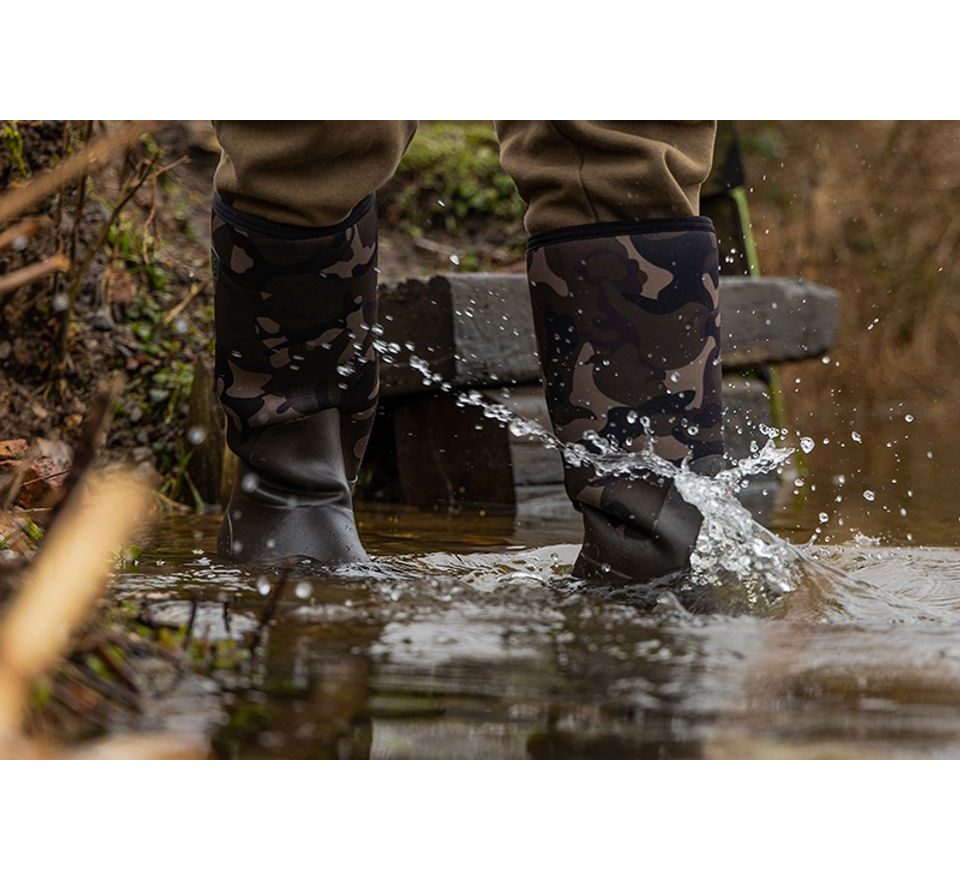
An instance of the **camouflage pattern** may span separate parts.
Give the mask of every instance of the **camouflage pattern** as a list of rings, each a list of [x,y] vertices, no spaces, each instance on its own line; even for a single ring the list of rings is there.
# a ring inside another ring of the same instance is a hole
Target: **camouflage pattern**
[[[717,245],[710,220],[697,217],[684,221],[666,221],[659,228],[638,224],[636,233],[618,223],[615,234],[603,233],[608,224],[571,230],[569,236],[552,235],[540,246],[534,238],[528,253],[528,272],[547,404],[556,435],[565,442],[579,442],[590,430],[626,449],[639,449],[651,434],[656,453],[675,463],[688,458],[700,469],[716,469],[723,452]],[[654,478],[636,481],[598,477],[590,467],[565,467],[567,492],[578,507],[595,508],[622,525],[652,532],[670,485]]]
[[[262,222],[245,226],[222,218],[215,207],[212,224],[213,267],[216,284],[216,388],[227,416],[228,444],[243,459],[263,428],[303,418],[335,406],[342,414],[342,443],[348,480],[355,480],[374,418],[379,390],[378,362],[374,347],[377,306],[376,292],[377,226],[375,206],[371,205],[357,220],[327,233],[307,229],[284,235],[264,234]]]

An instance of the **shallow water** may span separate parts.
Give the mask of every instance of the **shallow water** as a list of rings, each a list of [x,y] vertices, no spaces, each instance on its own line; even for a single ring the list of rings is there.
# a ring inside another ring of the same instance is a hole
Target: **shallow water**
[[[795,592],[761,614],[724,601],[713,613],[691,614],[670,597],[652,609],[632,596],[574,590],[567,575],[580,538],[576,519],[525,521],[473,514],[449,516],[385,508],[361,509],[361,531],[376,564],[337,572],[294,570],[267,625],[259,624],[279,575],[220,564],[212,557],[216,519],[177,516],[160,523],[140,561],[116,579],[117,598],[143,603],[146,618],[173,627],[190,626],[198,668],[149,702],[141,726],[206,731],[221,756],[342,757],[619,757],[960,756],[960,473],[950,456],[956,426],[938,419],[925,426],[882,408],[853,425],[864,442],[851,441],[849,419],[807,423],[804,432],[816,440],[801,487],[787,487],[776,514],[776,530],[797,544],[820,530],[810,556],[835,570],[809,565]],[[232,642],[258,640],[251,662],[231,650]]]

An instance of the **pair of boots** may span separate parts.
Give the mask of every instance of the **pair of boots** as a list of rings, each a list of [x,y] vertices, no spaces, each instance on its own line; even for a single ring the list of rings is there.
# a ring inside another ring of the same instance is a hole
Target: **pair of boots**
[[[375,203],[371,195],[336,227],[309,229],[264,221],[214,200],[213,269],[216,285],[216,377],[218,394],[226,412],[228,443],[242,462],[220,531],[219,553],[240,562],[302,556],[328,563],[366,560],[355,526],[351,495],[376,410],[379,385],[375,342],[377,233]],[[638,449],[652,434],[655,452],[676,464],[686,458],[699,471],[717,470],[722,457],[717,247],[712,225],[705,217],[674,220],[586,225],[534,236],[528,247],[528,273],[547,403],[555,434],[565,443],[589,443],[590,431],[625,450]],[[573,574],[647,582],[685,567],[702,521],[667,479],[600,476],[589,465],[564,463],[566,490],[584,519],[584,543]]]

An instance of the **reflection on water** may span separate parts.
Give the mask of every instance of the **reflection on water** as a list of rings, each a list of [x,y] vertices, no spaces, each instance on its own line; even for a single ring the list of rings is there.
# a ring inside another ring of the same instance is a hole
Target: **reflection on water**
[[[361,511],[361,530],[377,563],[333,573],[302,568],[290,573],[279,603],[262,626],[270,598],[261,594],[279,575],[221,565],[211,556],[216,522],[208,518],[178,518],[163,523],[138,566],[117,578],[118,597],[144,603],[144,615],[155,623],[190,628],[197,669],[156,700],[143,724],[205,729],[221,756],[346,757],[720,757],[960,755],[960,548],[957,500],[960,476],[951,459],[950,426],[938,421],[906,441],[903,415],[883,413],[857,424],[863,443],[850,440],[848,426],[804,427],[818,442],[807,458],[808,472],[776,514],[779,531],[800,542],[820,528],[814,556],[845,574],[827,577],[814,568],[794,593],[762,615],[719,603],[711,612],[692,614],[670,596],[659,602],[571,589],[568,574],[579,536],[576,519],[525,522],[480,515],[443,516],[382,508]],[[251,662],[230,646],[252,640],[258,644]]]

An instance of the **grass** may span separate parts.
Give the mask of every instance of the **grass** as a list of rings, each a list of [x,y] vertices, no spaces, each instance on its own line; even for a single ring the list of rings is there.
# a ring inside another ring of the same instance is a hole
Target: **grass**
[[[433,122],[422,124],[403,160],[394,181],[386,188],[387,214],[411,235],[420,236],[440,230],[450,235],[465,238],[483,232],[499,237],[521,239],[524,206],[511,179],[500,166],[498,144],[491,124],[480,122]]]

